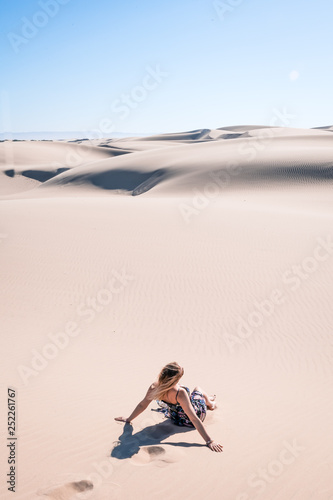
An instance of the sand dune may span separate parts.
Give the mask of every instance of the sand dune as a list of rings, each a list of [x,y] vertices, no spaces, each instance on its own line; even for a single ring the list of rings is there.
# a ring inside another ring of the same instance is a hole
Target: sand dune
[[[228,183],[232,189],[239,184],[253,184],[280,182],[307,182],[308,177],[315,181],[330,181],[333,177],[333,137],[328,133],[311,132],[307,134],[302,131],[287,133],[279,129],[269,129],[270,135],[259,135],[257,128],[251,136],[222,141],[217,139],[165,149],[156,149],[124,156],[116,159],[104,160],[64,172],[45,183],[45,187],[84,184],[89,184],[118,192],[126,192],[135,195],[158,189],[158,194],[191,194],[195,188],[205,187],[209,182],[223,193]]]
[[[250,126],[238,126],[137,138],[91,141],[33,141],[0,143],[1,171],[1,223],[0,228],[2,333],[1,338],[3,394],[10,387],[16,387],[18,414],[18,478],[16,500],[58,499],[129,500],[133,498],[218,499],[330,500],[331,496],[332,432],[332,328],[333,214],[332,210],[333,136],[329,128],[308,130]],[[198,384],[217,397],[218,409],[208,413],[204,425],[211,436],[225,446],[223,454],[212,454],[196,431],[177,427],[160,415],[155,402],[128,427],[114,420],[114,416],[129,415],[163,365],[175,359],[186,368],[182,383],[192,388]],[[4,481],[0,488],[1,498],[13,498]],[[7,471],[7,449],[1,450],[2,470]]]
[[[239,185],[258,184],[269,186],[273,182],[285,183],[296,182],[328,182],[332,179],[333,155],[333,138],[330,132],[317,130],[247,127],[226,127],[223,131],[230,130],[231,134],[216,135],[216,131],[202,130],[180,134],[168,134],[147,138],[133,138],[128,142],[124,139],[89,145],[62,143],[37,142],[2,144],[2,157],[7,159],[12,154],[12,161],[7,163],[4,174],[12,178],[21,175],[41,182],[43,187],[68,186],[84,186],[103,188],[115,193],[138,195],[150,191],[168,195],[189,194],[196,188],[205,187],[209,184],[225,193],[225,189],[233,189]],[[34,163],[34,169],[25,167]],[[33,157],[38,155],[38,161],[34,162]],[[47,155],[50,161],[45,163]],[[70,154],[73,160],[71,165]]]

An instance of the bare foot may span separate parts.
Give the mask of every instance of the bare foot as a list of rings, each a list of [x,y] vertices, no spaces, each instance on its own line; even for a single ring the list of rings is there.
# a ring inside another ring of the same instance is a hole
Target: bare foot
[[[209,403],[207,404],[207,408],[212,411],[216,409],[217,407],[217,405],[215,401],[216,397],[216,395],[214,395],[209,397]]]

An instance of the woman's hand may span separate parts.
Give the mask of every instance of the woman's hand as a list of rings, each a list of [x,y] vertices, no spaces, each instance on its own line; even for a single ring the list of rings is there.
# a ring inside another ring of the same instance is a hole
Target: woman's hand
[[[130,423],[129,419],[124,417],[117,417],[115,418],[114,419],[114,420],[127,423]]]
[[[218,443],[212,441],[208,443],[207,444],[207,445],[212,451],[217,452],[223,452],[223,446]]]

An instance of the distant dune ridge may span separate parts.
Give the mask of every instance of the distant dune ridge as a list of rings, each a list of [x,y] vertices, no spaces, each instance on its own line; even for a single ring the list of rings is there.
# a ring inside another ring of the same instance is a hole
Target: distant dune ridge
[[[29,141],[17,142],[7,141],[0,143],[2,173],[12,180],[4,183],[2,194],[6,194],[6,186],[15,194],[15,180],[20,176],[36,181],[34,185],[26,183],[27,189],[31,187],[79,186],[106,189],[111,193],[141,195],[149,191],[166,195],[189,194],[195,188],[199,188],[215,179],[217,186],[222,185],[223,171],[227,174],[233,169],[233,187],[250,183],[263,184],[278,182],[318,182],[332,179],[333,126],[314,129],[300,129],[252,126],[233,126],[213,130],[203,129],[189,132],[119,139],[55,141]],[[20,178],[17,183],[18,191],[22,190],[23,182]]]
[[[14,141],[0,142],[0,245],[1,263],[0,274],[2,394],[11,386],[17,391],[18,431],[16,500],[132,499],[251,500],[332,500],[332,369],[333,181],[333,126],[305,129],[259,126],[227,127],[127,138]],[[208,413],[204,424],[210,436],[224,446],[223,454],[210,452],[198,432],[165,422],[154,401],[129,427],[115,421],[114,416],[129,416],[163,366],[170,361],[178,361],[185,370],[181,383],[192,389],[197,385],[217,397],[217,409]],[[5,481],[1,481],[0,498],[11,499]],[[3,445],[0,455],[6,468],[8,451]]]

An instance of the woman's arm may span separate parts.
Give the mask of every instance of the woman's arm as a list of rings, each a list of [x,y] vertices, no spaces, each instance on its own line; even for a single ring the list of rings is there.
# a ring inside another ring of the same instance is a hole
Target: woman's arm
[[[116,417],[115,420],[119,421],[123,421],[129,423],[135,418],[139,415],[148,407],[152,400],[151,394],[152,390],[152,385],[151,385],[148,390],[145,396],[136,407],[133,411],[128,418],[122,417]]]
[[[187,415],[204,440],[211,450],[218,452],[223,452],[223,446],[218,443],[214,442],[210,437],[205,429],[203,424],[196,414],[187,393],[185,389],[179,389],[178,399],[184,411]]]

